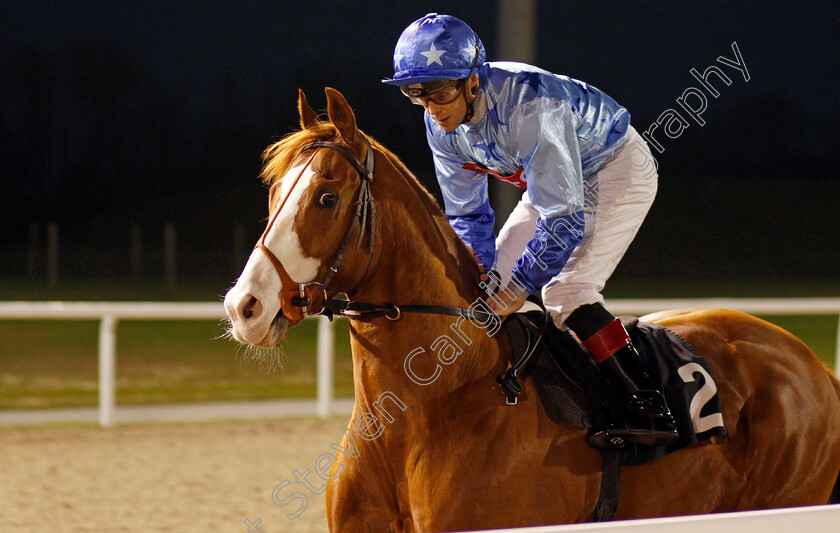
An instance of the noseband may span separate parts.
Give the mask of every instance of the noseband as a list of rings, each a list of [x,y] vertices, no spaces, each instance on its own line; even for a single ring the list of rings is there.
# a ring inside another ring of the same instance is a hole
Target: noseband
[[[372,258],[375,245],[375,208],[370,191],[370,186],[373,180],[374,164],[374,153],[371,143],[367,142],[366,157],[364,163],[349,149],[333,141],[313,141],[303,147],[302,153],[315,148],[315,152],[295,179],[286,196],[279,205],[255,247],[266,255],[279,275],[283,286],[297,285],[299,295],[291,298],[288,303],[300,309],[304,318],[310,315],[320,314],[324,311],[326,300],[326,290],[338,270],[354,229],[359,225],[359,233],[355,248],[360,248],[366,229],[370,233],[367,265],[362,280],[366,277]],[[303,173],[310,166],[319,148],[327,148],[337,151],[353,166],[360,178],[360,186],[353,217],[327,271],[321,281],[313,281],[302,283],[294,282],[280,261],[264,242],[276,219]],[[309,307],[315,301],[320,307],[310,311]]]

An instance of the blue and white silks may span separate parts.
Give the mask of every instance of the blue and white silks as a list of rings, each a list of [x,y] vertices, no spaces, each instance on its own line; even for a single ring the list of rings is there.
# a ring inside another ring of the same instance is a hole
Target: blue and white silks
[[[531,292],[538,290],[561,271],[584,234],[584,185],[624,142],[630,122],[630,114],[603,92],[583,82],[521,63],[489,62],[477,69],[481,87],[475,118],[452,132],[444,132],[427,113],[424,117],[428,142],[433,154],[435,169],[443,195],[445,211],[453,228],[473,250],[484,268],[493,267],[495,259],[494,215],[489,203],[487,191],[487,174],[463,168],[466,163],[473,163],[504,176],[514,175],[521,167],[531,203],[540,215],[535,235],[513,269],[513,278]]]

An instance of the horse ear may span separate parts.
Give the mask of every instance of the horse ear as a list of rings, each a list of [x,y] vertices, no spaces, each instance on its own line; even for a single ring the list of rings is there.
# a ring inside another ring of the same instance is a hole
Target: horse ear
[[[306,129],[316,124],[317,120],[317,116],[309,104],[303,91],[299,88],[299,99],[298,104],[301,128]]]
[[[327,98],[328,108],[328,113],[330,120],[337,128],[340,135],[347,143],[352,144],[357,140],[357,135],[356,122],[354,114],[343,95],[337,90],[327,87],[325,90]]]

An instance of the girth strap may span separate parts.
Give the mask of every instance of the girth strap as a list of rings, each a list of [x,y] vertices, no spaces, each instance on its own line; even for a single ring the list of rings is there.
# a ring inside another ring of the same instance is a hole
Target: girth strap
[[[616,518],[620,494],[621,474],[621,456],[619,451],[613,450],[601,450],[602,458],[602,472],[599,497],[592,519],[593,522],[611,521]]]

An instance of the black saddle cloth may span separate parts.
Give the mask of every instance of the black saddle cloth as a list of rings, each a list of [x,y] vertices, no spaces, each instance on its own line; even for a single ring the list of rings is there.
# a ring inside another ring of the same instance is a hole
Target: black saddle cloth
[[[519,378],[532,380],[548,417],[557,424],[585,428],[599,427],[612,406],[624,404],[618,393],[605,384],[592,358],[571,333],[560,330],[540,312],[514,314],[506,323],[514,355],[517,361],[530,350],[534,352],[519,374]],[[692,345],[674,332],[658,324],[640,322],[636,317],[620,317],[647,371],[664,395],[677,424],[681,440],[669,448],[655,449],[643,446],[631,446],[622,453],[622,464],[641,464],[714,436],[725,437],[719,397],[712,373],[705,360]]]

